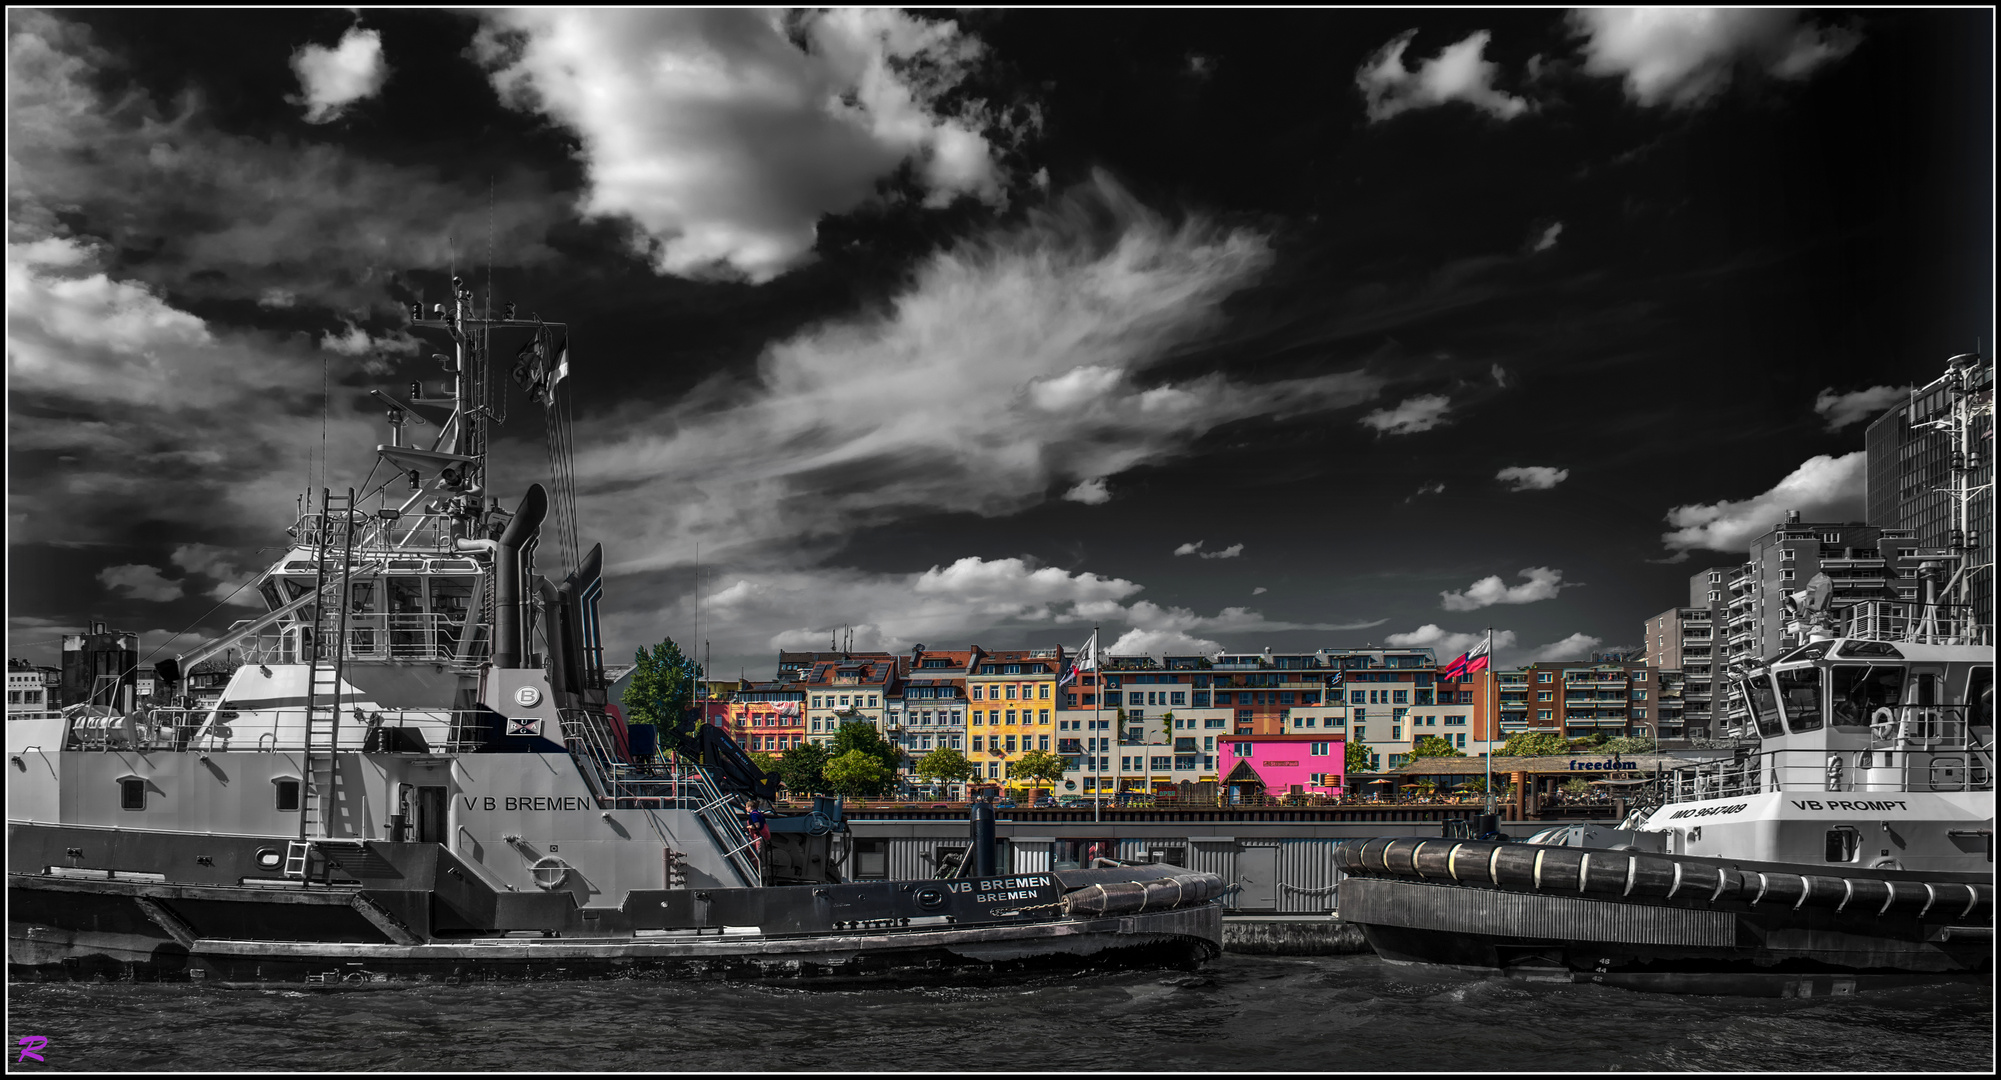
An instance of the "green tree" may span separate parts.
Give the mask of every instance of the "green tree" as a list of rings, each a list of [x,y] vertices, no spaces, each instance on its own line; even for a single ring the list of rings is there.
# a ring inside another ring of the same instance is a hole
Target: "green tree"
[[[1062,778],[1064,771],[1064,763],[1062,757],[1047,751],[1033,750],[1008,763],[1007,770],[1009,777],[1030,780],[1032,792],[1037,790],[1036,781],[1047,781],[1052,784]]]
[[[1572,751],[1588,751],[1598,749],[1604,742],[1606,737],[1601,731],[1593,733],[1568,742],[1568,749]]]
[[[767,752],[751,752],[748,756],[755,765],[767,775],[776,776],[778,767],[778,760],[777,756]]]
[[[621,698],[628,723],[650,724],[658,729],[660,750],[667,751],[683,749],[683,741],[677,732],[684,712],[693,702],[696,684],[701,677],[701,668],[670,638],[665,638],[650,651],[642,645],[635,654],[636,667]]]
[[[826,764],[822,772],[828,783],[840,794],[851,797],[867,797],[881,795],[893,781],[894,774],[880,759],[861,750],[850,750],[834,756]]]
[[[1347,774],[1360,774],[1370,772],[1370,759],[1371,755],[1365,744],[1357,742],[1350,742],[1346,744],[1345,760],[1345,770]]]
[[[1574,797],[1583,797],[1590,792],[1590,784],[1580,777],[1571,779],[1564,784],[1562,790],[1567,794]]]
[[[1473,776],[1460,785],[1459,790],[1463,793],[1476,795],[1485,793],[1487,788],[1485,776]]]
[[[977,776],[979,768],[977,764],[970,761],[959,750],[942,747],[927,754],[916,762],[912,770],[916,776],[931,780],[945,782],[968,782]]]
[[[1603,751],[1622,754],[1651,753],[1657,749],[1657,744],[1654,739],[1646,737],[1615,737],[1608,740],[1598,748]]]
[[[1448,741],[1440,737],[1426,735],[1418,738],[1413,747],[1411,756],[1415,758],[1424,757],[1465,757],[1464,752],[1457,749]]]
[[[829,759],[837,759],[851,751],[859,751],[877,760],[883,767],[889,779],[881,790],[870,794],[884,794],[891,787],[904,759],[903,751],[884,739],[872,723],[862,719],[850,719],[843,722],[837,731],[829,748]]]
[[[832,790],[823,773],[829,757],[823,744],[808,742],[788,748],[777,760],[776,774],[785,790],[796,794],[831,794]]]
[[[1501,750],[1501,756],[1548,756],[1569,754],[1571,745],[1563,737],[1552,732],[1518,732],[1509,736]]]
[[[1174,736],[1174,715],[1171,711],[1161,715],[1162,729],[1164,738],[1171,742]]]

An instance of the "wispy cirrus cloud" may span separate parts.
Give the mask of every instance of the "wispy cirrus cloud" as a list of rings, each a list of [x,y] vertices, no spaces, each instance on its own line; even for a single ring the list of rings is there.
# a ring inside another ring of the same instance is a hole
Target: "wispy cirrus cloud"
[[[1833,432],[1853,424],[1871,420],[1893,406],[1905,404],[1913,387],[1876,386],[1866,389],[1837,394],[1831,387],[1822,390],[1816,397],[1814,411],[1826,420],[1826,430]]]
[[[1415,70],[1406,67],[1403,56],[1418,31],[1413,29],[1394,37],[1363,62],[1356,74],[1356,84],[1364,96],[1370,121],[1379,122],[1413,109],[1463,102],[1499,119],[1512,119],[1531,109],[1527,100],[1501,91],[1493,85],[1499,67],[1482,56],[1492,34],[1482,29],[1443,49],[1436,57],[1420,62]]]
[[[489,12],[474,44],[504,102],[543,113],[579,134],[589,184],[578,209],[587,216],[621,216],[638,225],[638,243],[661,274],[770,279],[810,258],[819,217],[851,210],[875,196],[878,183],[908,164],[928,206],[963,196],[1003,203],[1005,180],[994,141],[1014,138],[1014,128],[983,101],[954,93],[982,60],[986,46],[955,24],[888,9],[841,8],[793,14],[762,10],[547,8]]]
[[[1445,422],[1445,415],[1451,404],[1446,395],[1419,395],[1405,400],[1392,408],[1374,410],[1361,418],[1361,423],[1381,434],[1398,435],[1421,433],[1439,426]]]
[[[1495,476],[1497,480],[1508,483],[1510,492],[1533,490],[1550,490],[1569,476],[1569,470],[1546,466],[1511,466],[1500,469]]]
[[[1226,548],[1210,551],[1201,550],[1204,542],[1199,540],[1191,543],[1185,543],[1177,547],[1173,553],[1177,556],[1195,554],[1204,559],[1225,559],[1238,557],[1242,554],[1245,545],[1239,542]]]
[[[765,348],[755,382],[715,381],[672,408],[637,402],[599,428],[623,433],[577,452],[584,518],[621,524],[607,551],[620,571],[686,562],[697,539],[708,553],[761,551],[799,566],[825,538],[921,513],[967,512],[990,516],[1016,512],[1067,489],[1072,500],[1103,502],[1106,479],[1139,464],[1177,459],[1201,435],[1232,420],[1316,415],[1360,404],[1375,394],[1383,380],[1359,371],[1267,382],[1238,381],[1222,371],[1172,383],[1149,378],[1148,366],[1217,325],[1222,299],[1256,279],[1272,258],[1265,237],[1192,218],[1176,226],[1146,209],[1103,176],[1012,230],[970,240],[928,257],[880,311],[816,325]]]
[[[1781,79],[1799,79],[1854,50],[1862,38],[1855,31],[1803,22],[1798,11],[1780,9],[1673,8],[1577,9],[1568,16],[1574,31],[1584,38],[1585,73],[1622,78],[1628,96],[1640,105],[1694,108],[1709,102],[1729,86],[1737,70],[1758,71]]]
[[[445,180],[435,168],[377,162],[325,143],[248,137],[218,130],[200,94],[190,90],[165,107],[142,92],[112,96],[99,88],[125,73],[124,61],[96,43],[90,29],[55,12],[20,9],[9,12],[8,204],[14,242],[52,237],[93,238],[117,250],[143,252],[129,273],[188,297],[252,300],[274,311],[308,305],[350,312],[389,308],[391,285],[406,267],[446,265],[452,236],[494,236],[498,251],[515,266],[539,263],[554,255],[545,242],[547,229],[565,213],[540,174],[517,168],[494,176],[491,210],[484,175],[474,188]]]

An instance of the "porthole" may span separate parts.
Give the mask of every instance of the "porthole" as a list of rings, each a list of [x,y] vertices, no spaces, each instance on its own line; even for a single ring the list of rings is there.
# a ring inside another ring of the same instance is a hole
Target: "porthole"
[[[261,870],[274,870],[279,868],[282,862],[282,854],[276,850],[268,847],[258,849],[255,855],[255,863]]]

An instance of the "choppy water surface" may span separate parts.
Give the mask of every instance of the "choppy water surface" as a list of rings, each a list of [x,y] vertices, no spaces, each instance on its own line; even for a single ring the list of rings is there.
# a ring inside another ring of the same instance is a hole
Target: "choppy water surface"
[[[1194,974],[1116,973],[968,988],[890,986],[840,990],[639,981],[522,983],[326,992],[133,984],[10,985],[7,1046],[26,1034],[47,1036],[46,1065],[12,1065],[21,1070],[803,1070],[818,1071],[1291,1070],[1600,1071],[1604,1070],[1989,1071],[1994,1059],[1992,988],[1962,984],[1805,1001],[1640,994],[1601,987],[1507,983],[1386,964],[1372,956],[1285,959],[1227,956]]]

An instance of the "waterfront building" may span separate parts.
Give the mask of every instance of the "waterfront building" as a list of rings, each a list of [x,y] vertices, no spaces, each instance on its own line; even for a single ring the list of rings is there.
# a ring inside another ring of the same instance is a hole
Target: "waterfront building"
[[[55,707],[50,700],[49,689],[42,669],[24,660],[9,658],[7,673],[7,715],[53,711]]]
[[[723,705],[725,712],[725,729],[749,751],[778,754],[806,742],[805,709],[806,690],[801,683],[786,681],[755,682],[741,679]]]
[[[928,651],[919,644],[908,658],[899,693],[891,697],[887,723],[889,739],[904,751],[904,780],[911,784],[931,785],[932,781],[917,778],[910,770],[920,758],[937,749],[967,750],[966,723],[968,704],[967,676],[984,654],[981,649]],[[963,785],[951,785],[951,797],[958,797]]]
[[[1683,739],[1692,734],[1706,736],[1713,699],[1713,665],[1711,659],[1720,625],[1714,618],[1720,611],[1705,607],[1673,607],[1651,617],[1643,626],[1645,661],[1665,678],[1669,672],[1675,673],[1662,690],[1661,707],[1657,707],[1656,728],[1660,739]]]
[[[1963,556],[1971,574],[1975,621],[1980,625],[1993,626],[1994,505],[1993,500],[1993,368],[1982,359],[1970,364],[1956,364],[1948,373],[1913,391],[1907,402],[1889,410],[1868,425],[1865,434],[1865,499],[1867,524],[1878,529],[1908,531],[1920,546],[1950,550]],[[1971,454],[1965,464],[1970,492],[1964,529],[1955,522],[1951,475],[1955,452]],[[1947,425],[1955,408],[1968,408],[1970,449],[1956,452]]]
[[[989,783],[1007,783],[1007,765],[1032,749],[1056,753],[1055,685],[1063,663],[1062,648],[983,652],[967,676],[969,758],[982,766],[982,779]],[[1026,789],[1027,783],[1009,785]]]
[[[1251,787],[1270,797],[1291,794],[1341,794],[1345,771],[1345,744],[1338,735],[1284,734],[1274,735],[1225,736],[1220,740],[1225,772],[1222,782],[1229,795],[1251,794],[1243,789]]]
[[[806,696],[807,741],[828,743],[842,724],[859,720],[870,723],[883,733],[889,698],[898,688],[900,666],[898,657],[886,653],[849,655],[844,658],[814,662],[798,680]]]
[[[89,703],[125,710],[133,708],[137,698],[138,634],[110,629],[104,622],[93,622],[87,633],[64,635],[61,642],[61,700],[67,704]]]

